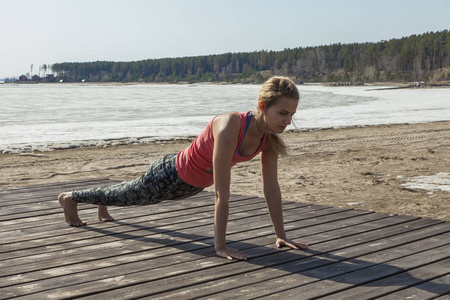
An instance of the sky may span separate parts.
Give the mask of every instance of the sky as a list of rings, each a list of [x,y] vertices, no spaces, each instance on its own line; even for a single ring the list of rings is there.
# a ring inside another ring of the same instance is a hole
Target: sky
[[[134,61],[157,58],[180,57],[266,50],[278,51],[283,49],[344,43],[375,42],[429,32],[450,29],[450,0],[296,0],[127,0],[19,0],[0,0],[0,78],[16,77],[29,72],[33,63],[33,74],[38,74],[40,65],[68,62],[111,61]]]

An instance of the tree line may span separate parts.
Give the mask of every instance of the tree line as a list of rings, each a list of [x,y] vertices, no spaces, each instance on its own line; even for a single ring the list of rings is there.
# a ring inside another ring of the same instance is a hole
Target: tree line
[[[423,34],[371,43],[336,44],[312,47],[302,47],[280,51],[269,51],[265,50],[245,53],[228,53],[215,55],[175,58],[153,59],[131,62],[119,62],[103,61],[79,63],[75,62],[52,64],[51,69],[65,82],[77,82],[84,80],[91,82],[193,82],[230,82],[259,83],[274,75],[289,76],[298,82],[377,81],[433,81],[450,80],[450,31],[445,30],[437,32],[428,32]]]

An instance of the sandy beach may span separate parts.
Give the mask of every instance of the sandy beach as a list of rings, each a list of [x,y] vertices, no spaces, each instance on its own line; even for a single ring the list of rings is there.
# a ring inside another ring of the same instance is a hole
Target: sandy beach
[[[449,150],[450,142],[450,122],[436,122],[423,124],[368,126],[369,127],[286,132],[284,136],[290,146],[290,156],[280,159],[278,172],[281,189],[285,200],[339,207],[344,207],[396,214],[409,215],[450,221],[450,194],[449,190],[450,162]],[[131,179],[141,175],[154,160],[165,154],[177,152],[189,144],[190,140],[178,140],[159,143],[138,144],[102,147],[90,147],[42,152],[15,154],[0,154],[0,188],[49,183],[91,178],[106,178],[124,180]],[[259,155],[253,161],[236,165],[232,170],[232,193],[263,197],[260,178]],[[437,176],[445,181],[439,189],[429,190],[411,187],[404,185],[419,180],[417,176]],[[59,191],[55,191],[55,200]],[[212,191],[213,187],[206,189]]]

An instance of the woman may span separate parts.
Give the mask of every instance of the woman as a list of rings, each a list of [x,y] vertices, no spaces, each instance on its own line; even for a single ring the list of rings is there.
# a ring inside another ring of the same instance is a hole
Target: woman
[[[278,248],[285,247],[306,249],[308,245],[288,240],[284,231],[281,194],[277,176],[277,158],[286,154],[286,147],[279,136],[291,122],[298,105],[299,93],[293,82],[286,77],[273,77],[265,82],[259,93],[257,107],[253,112],[224,114],[215,117],[189,147],[176,154],[167,155],[156,162],[152,166],[144,175],[136,179],[107,187],[102,187],[60,194],[58,199],[63,209],[66,221],[70,226],[82,226],[87,224],[79,219],[77,212],[77,202],[97,204],[99,220],[108,221],[114,220],[108,213],[106,205],[141,205],[152,204],[169,199],[183,199],[198,193],[204,188],[215,184],[214,244],[217,255],[229,259],[247,260],[248,256],[242,252],[226,246],[225,239],[229,205],[231,173],[231,167],[238,162],[248,161],[261,152],[261,165],[264,193],[276,236],[276,244]]]

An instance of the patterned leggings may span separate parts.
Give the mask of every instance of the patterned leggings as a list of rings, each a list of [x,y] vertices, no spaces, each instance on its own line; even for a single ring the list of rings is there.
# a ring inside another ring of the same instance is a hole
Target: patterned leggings
[[[175,166],[175,162],[177,154],[169,154],[160,159],[153,164],[144,175],[136,179],[113,185],[73,191],[72,195],[72,199],[77,202],[99,205],[127,206],[136,205],[145,205],[154,204],[166,200],[177,200],[186,198],[195,195],[204,189],[192,186],[182,181],[177,172]]]

